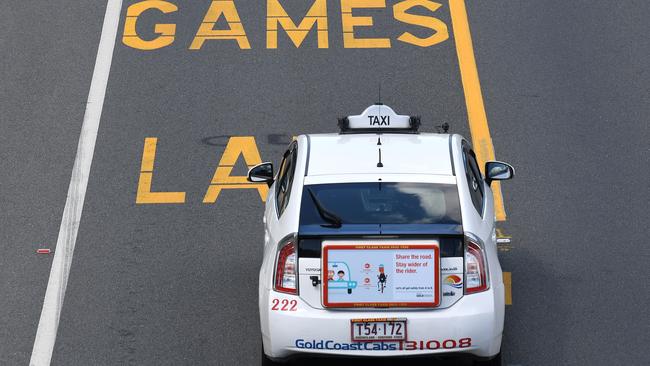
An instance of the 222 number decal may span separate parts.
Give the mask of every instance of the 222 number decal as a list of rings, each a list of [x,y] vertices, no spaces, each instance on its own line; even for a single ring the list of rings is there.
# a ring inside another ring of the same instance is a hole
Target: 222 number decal
[[[272,301],[272,305],[271,310],[274,311],[297,311],[297,300],[291,300],[283,299],[281,300],[277,299],[273,299]]]

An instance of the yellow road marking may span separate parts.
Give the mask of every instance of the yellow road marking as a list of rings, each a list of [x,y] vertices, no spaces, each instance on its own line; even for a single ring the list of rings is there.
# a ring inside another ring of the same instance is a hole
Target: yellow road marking
[[[136,197],[136,204],[185,203],[185,192],[152,192],[151,189],[153,177],[154,164],[157,144],[157,138],[153,137],[145,138],[142,158],[141,163],[141,171],[139,176],[138,187]]]
[[[202,203],[215,203],[222,190],[227,189],[257,189],[260,197],[263,202],[265,201],[269,188],[266,183],[254,183],[248,182],[246,176],[232,176],[231,173],[238,160],[239,156],[243,157],[246,164],[249,169],[262,162],[254,136],[234,136],[230,138],[204,198]]]
[[[299,25],[296,25],[278,0],[267,0],[267,48],[274,49],[278,47],[278,32],[279,28],[284,29],[296,48],[299,48],[311,29],[316,25],[317,31],[318,48],[329,48],[328,28],[327,5],[326,0],[315,0],[313,4]]]
[[[495,155],[484,105],[476,63],[473,48],[470,30],[464,0],[450,0],[449,3],[453,30],[466,104],[471,135],[479,166],[483,169],[485,162],[495,159]],[[492,187],[493,191],[496,217],[498,221],[506,221],[506,216],[501,189],[499,182],[493,182]]]
[[[508,305],[512,305],[512,299],[511,272],[503,272],[503,279],[505,290],[505,304]]]
[[[122,40],[124,44],[133,48],[144,50],[155,50],[169,45],[173,43],[175,38],[176,24],[156,24],[153,31],[159,36],[150,40],[145,40],[140,37],[137,32],[137,20],[142,13],[151,9],[156,9],[161,12],[167,14],[178,11],[178,7],[174,4],[164,1],[143,1],[130,5],[127,11],[124,26],[123,36]]]
[[[496,228],[496,233],[498,238],[510,238],[512,237],[508,235],[500,228]]]
[[[251,47],[244,28],[233,0],[213,0],[189,48],[191,50],[197,50],[201,49],[205,41],[210,40],[222,40],[226,39],[235,40],[241,49],[250,49]],[[214,29],[214,26],[222,15],[228,24],[229,29]]]
[[[433,34],[426,38],[421,38],[409,32],[402,33],[397,39],[403,42],[422,47],[429,47],[447,40],[449,37],[448,27],[444,22],[437,18],[409,13],[408,10],[418,6],[426,8],[432,13],[438,10],[442,4],[427,0],[426,1],[418,0],[405,0],[393,5],[393,10],[394,18],[399,21],[404,23],[416,25],[433,30]]]
[[[510,251],[513,247],[513,245],[509,242],[499,242],[499,239],[507,239],[511,240],[512,238],[511,236],[504,233],[502,229],[498,228],[496,228],[497,242],[497,247],[500,252],[506,252]]]
[[[375,24],[372,16],[357,16],[353,15],[353,8],[386,8],[385,0],[341,0],[341,16],[343,36],[343,43],[345,48],[391,48],[391,40],[388,38],[356,38],[355,33],[355,28],[362,27],[371,27]]]

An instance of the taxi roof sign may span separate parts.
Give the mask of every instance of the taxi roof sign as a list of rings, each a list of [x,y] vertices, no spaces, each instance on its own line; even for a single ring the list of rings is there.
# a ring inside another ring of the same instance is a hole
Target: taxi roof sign
[[[373,132],[377,133],[386,132],[394,132],[417,133],[420,123],[420,117],[404,115],[399,115],[389,106],[378,103],[368,107],[359,115],[354,115],[339,119],[339,126],[342,133],[364,133]]]

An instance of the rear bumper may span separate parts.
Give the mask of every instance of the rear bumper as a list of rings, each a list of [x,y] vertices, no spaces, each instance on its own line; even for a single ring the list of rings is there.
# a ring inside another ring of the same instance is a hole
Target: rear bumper
[[[304,302],[297,296],[286,295],[271,291],[262,291],[260,299],[260,314],[264,351],[270,358],[278,360],[309,354],[316,354],[322,356],[361,356],[368,357],[413,356],[461,354],[479,358],[489,358],[497,354],[500,349],[504,315],[504,293],[502,284],[485,292],[465,296],[450,308],[435,310],[387,311],[347,311],[315,309]],[[371,343],[351,342],[350,329],[350,320],[357,318],[384,318],[384,317],[407,318],[408,340],[401,342],[391,342]],[[294,311],[290,305],[285,311],[273,309],[274,299],[297,301]]]

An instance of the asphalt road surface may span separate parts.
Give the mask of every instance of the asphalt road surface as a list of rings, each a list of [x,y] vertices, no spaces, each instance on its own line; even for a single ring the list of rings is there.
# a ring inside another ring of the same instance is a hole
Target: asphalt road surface
[[[142,12],[133,31],[126,12],[136,1],[127,0],[122,5],[96,145],[52,359],[54,365],[258,365],[261,346],[257,305],[257,276],[262,253],[262,201],[257,190],[222,177],[242,176],[255,159],[230,159],[241,150],[258,151],[261,159],[277,162],[292,134],[336,131],[336,117],[358,113],[380,98],[401,113],[421,115],[425,131],[447,121],[454,132],[470,137],[469,84],[463,82],[450,1],[440,0],[440,9],[414,8],[411,12],[436,18],[444,24],[449,36],[420,45],[404,42],[405,31],[422,40],[431,35],[433,30],[399,20],[391,0],[383,7],[352,10],[355,16],[373,16],[373,27],[356,27],[351,40],[341,14],[341,1],[327,1],[327,26],[314,27],[300,43],[300,32],[277,31],[277,48],[273,48],[274,32],[267,32],[267,7],[264,2],[235,0],[240,22],[219,20],[216,29],[234,28],[237,39],[194,39],[212,1],[174,2],[176,10]],[[648,213],[650,198],[650,61],[650,4],[645,1],[465,1],[489,130],[497,158],[514,164],[518,177],[502,185],[506,217],[499,225],[503,236],[512,236],[512,244],[501,248],[502,267],[512,275],[511,305],[507,305],[504,350],[509,365],[647,365],[647,347],[650,343]],[[7,1],[0,3],[0,249],[0,365],[26,365],[30,360],[54,256],[34,254],[37,248],[55,249],[95,64],[107,1]],[[281,4],[297,24],[314,1],[281,0]],[[156,23],[176,25],[162,28],[163,38],[153,32]],[[146,169],[144,160],[155,158],[154,168]],[[178,192],[148,196],[145,192]],[[373,361],[355,364],[393,364]]]

